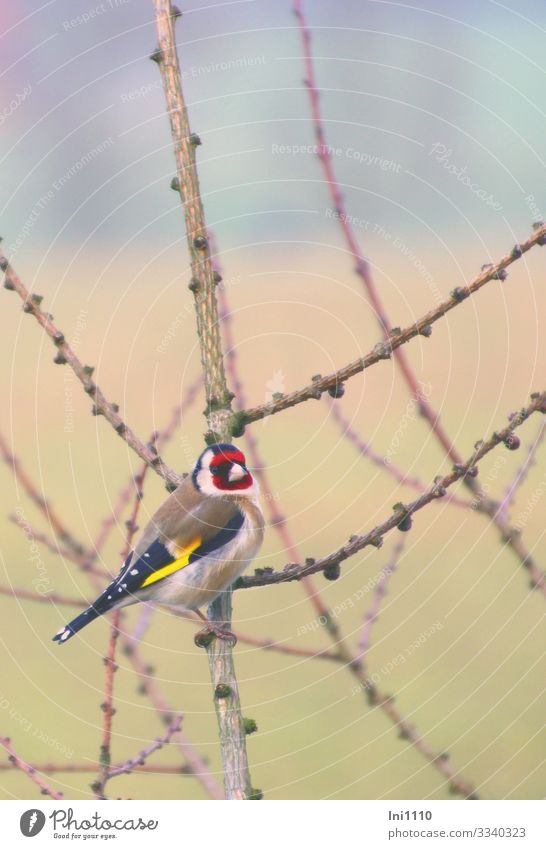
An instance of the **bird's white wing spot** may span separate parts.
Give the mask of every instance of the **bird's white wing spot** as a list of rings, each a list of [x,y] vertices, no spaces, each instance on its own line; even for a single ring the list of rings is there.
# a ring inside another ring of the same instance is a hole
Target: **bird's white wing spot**
[[[134,569],[132,570],[131,570],[130,574],[133,575],[133,576],[138,574],[138,569]]]
[[[144,557],[149,558],[150,554],[149,556],[149,553],[144,553]]]

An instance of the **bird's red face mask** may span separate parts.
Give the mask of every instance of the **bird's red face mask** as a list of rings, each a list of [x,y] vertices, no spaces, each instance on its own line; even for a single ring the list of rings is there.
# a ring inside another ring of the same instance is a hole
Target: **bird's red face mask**
[[[211,460],[209,466],[212,477],[212,482],[216,489],[227,492],[245,490],[251,487],[253,483],[252,477],[245,464],[246,463],[244,455],[240,451],[236,450],[234,451],[222,451],[215,455]]]

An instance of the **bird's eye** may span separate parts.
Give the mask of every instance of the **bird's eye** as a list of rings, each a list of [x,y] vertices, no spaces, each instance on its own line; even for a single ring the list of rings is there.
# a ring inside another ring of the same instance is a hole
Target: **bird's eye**
[[[232,463],[228,462],[224,462],[220,463],[213,464],[211,469],[212,473],[221,477],[226,477],[231,469]]]

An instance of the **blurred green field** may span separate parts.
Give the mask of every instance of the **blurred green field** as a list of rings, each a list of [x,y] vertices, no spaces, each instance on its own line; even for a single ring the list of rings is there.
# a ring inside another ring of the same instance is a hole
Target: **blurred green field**
[[[543,776],[540,771],[542,598],[529,590],[527,576],[483,516],[438,503],[418,515],[373,634],[369,670],[434,748],[451,753],[452,761],[486,798],[541,797]],[[356,682],[346,670],[326,661],[288,657],[239,644],[235,652],[245,713],[256,720],[260,731],[248,740],[254,782],[270,798],[442,798],[448,796],[442,779],[354,689]],[[61,368],[51,365],[52,350],[9,293],[4,293],[6,329],[2,337],[3,385],[12,415],[4,420],[19,456],[81,541],[89,545],[136,461],[103,420],[89,416],[89,401]],[[107,623],[99,620],[61,650],[49,638],[72,613],[72,609],[1,597],[4,655],[0,726],[28,761],[94,761],[98,750]],[[163,354],[155,350],[188,298],[182,286],[159,284],[150,305],[149,279],[139,279],[137,263],[124,271],[131,284],[131,295],[116,295],[106,284],[87,302],[92,268],[55,303],[55,277],[41,280],[41,288],[69,339],[85,302],[85,329],[79,328],[81,358],[97,365],[97,377],[108,396],[121,402],[129,422],[143,435],[167,422],[172,407],[199,371],[188,312]],[[355,281],[342,277],[329,288],[297,269],[302,257],[295,250],[285,259],[293,274],[276,276],[272,304],[270,278],[240,264],[237,285],[225,284],[233,308],[240,366],[252,402],[265,398],[267,381],[282,371],[287,389],[372,347],[378,336]],[[491,286],[436,327],[430,340],[416,341],[407,351],[464,455],[538,385],[530,376],[530,363],[544,357],[543,342],[516,329],[518,357],[495,345],[505,314],[531,310],[531,278],[540,276],[542,258],[537,250],[504,287]],[[325,402],[313,402],[254,426],[270,471],[275,500],[287,513],[302,556],[318,556],[389,515],[392,503],[412,496],[342,441]],[[217,773],[219,761],[206,658],[192,643],[193,627],[160,610],[145,637],[143,651],[174,710],[184,711],[184,729]],[[299,584],[236,593],[235,622],[241,631],[317,648],[330,644]],[[350,383],[339,406],[380,453],[387,453],[409,401],[392,363],[383,363]],[[92,601],[89,583],[70,563],[43,550],[38,564],[20,529],[3,520],[1,583],[31,589],[38,576],[46,590]],[[371,596],[355,603],[355,594],[372,583],[387,561],[397,535],[390,534],[382,551],[368,550],[347,562],[337,583],[316,579],[326,602],[342,608],[337,621],[354,646]],[[162,726],[146,698],[138,694],[136,677],[122,656],[116,682],[113,759],[126,759],[161,732]],[[408,421],[395,462],[426,480],[448,467],[422,422]],[[202,791],[192,778],[135,775],[113,780],[110,792],[132,798],[199,798]],[[166,452],[167,461],[183,471],[201,448],[203,401],[199,398]],[[481,480],[499,494],[515,472],[523,454],[499,449],[482,464]],[[4,512],[20,508],[31,526],[44,530],[44,521],[16,489],[9,468],[2,469]],[[539,560],[543,553],[544,505],[539,501],[525,528],[525,538]],[[88,797],[90,776],[59,775],[54,780],[71,799]],[[270,528],[258,565],[282,566],[288,560]],[[142,519],[165,497],[160,481],[148,476]],[[22,775],[1,773],[5,798],[30,794]],[[107,569],[116,570],[125,527],[119,525],[102,560]],[[543,479],[544,466],[534,466],[516,505],[515,516]],[[172,747],[155,756],[157,762],[180,763]],[[434,624],[433,633],[411,655],[405,650]],[[523,445],[537,433],[538,418],[522,430]],[[155,280],[169,281],[173,268],[155,267]],[[129,632],[139,612],[132,608],[123,620]],[[393,297],[390,307],[403,323],[407,318]]]

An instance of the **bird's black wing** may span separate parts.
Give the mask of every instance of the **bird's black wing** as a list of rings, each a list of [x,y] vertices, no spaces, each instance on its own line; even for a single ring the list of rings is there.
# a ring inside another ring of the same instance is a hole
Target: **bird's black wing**
[[[244,515],[238,510],[222,529],[211,538],[204,540],[198,537],[183,548],[177,548],[172,544],[168,546],[157,537],[135,561],[133,551],[129,554],[117,576],[91,606],[64,627],[52,639],[62,644],[93,620],[115,608],[149,586],[205,556],[209,556],[235,538],[244,521]]]

